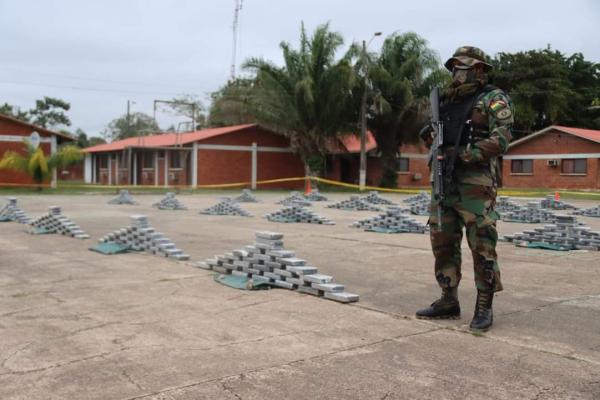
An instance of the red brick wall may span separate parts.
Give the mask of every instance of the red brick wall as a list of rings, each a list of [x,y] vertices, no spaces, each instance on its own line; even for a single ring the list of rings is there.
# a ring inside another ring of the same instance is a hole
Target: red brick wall
[[[0,135],[23,136],[23,138],[29,137],[34,129],[11,121],[0,120]],[[33,183],[31,179],[25,173],[8,170],[0,170],[0,184],[5,183],[15,184],[13,183],[29,184]],[[4,153],[10,150],[23,154],[25,153],[25,146],[23,143],[15,142],[6,142],[0,141],[0,160],[4,155]],[[41,143],[40,146],[46,155],[50,155],[51,147],[49,143]],[[42,132],[38,132],[42,138],[47,138],[51,136]]]
[[[534,138],[523,143],[510,148],[507,155],[528,154],[556,154],[579,153],[600,153],[600,144],[568,134],[557,131],[552,131]]]
[[[209,149],[198,149],[198,185],[250,182],[252,177],[252,151],[215,150]],[[299,157],[292,153],[258,151],[257,158],[257,181],[264,180],[304,176],[304,167]],[[272,147],[289,148],[289,141],[284,137],[260,128],[251,128],[243,131],[232,133],[207,139],[200,142],[201,145],[207,144],[245,146],[251,146],[254,142],[260,147]],[[304,185],[301,181],[263,185],[262,188],[300,188]]]
[[[303,163],[298,156],[292,153],[264,152],[258,152],[257,157],[257,181],[293,177],[302,177],[305,175]],[[305,182],[300,181],[296,182],[290,182],[259,185],[259,188],[284,188],[297,189],[303,187]]]
[[[547,166],[547,159],[533,160],[533,172],[531,175],[511,174],[511,160],[503,160],[503,186],[508,187],[533,187],[575,189],[600,189],[600,159],[587,159],[587,173],[583,175],[567,175],[561,173],[560,159],[558,167]],[[558,131],[552,131],[541,135],[509,149],[507,155],[557,154],[600,153],[600,144]]]
[[[526,188],[536,188],[577,189],[600,189],[600,159],[587,159],[587,175],[571,175],[561,174],[561,170],[560,161],[558,166],[554,167],[548,166],[546,158],[539,160],[533,160],[533,172],[531,175],[515,174],[511,174],[511,160],[503,160],[503,187]]]
[[[398,187],[428,187],[430,184],[429,180],[430,178],[430,173],[428,164],[426,159],[418,158],[411,158],[409,161],[409,172],[404,172],[398,173]],[[420,174],[420,179],[415,179],[419,176]]]
[[[282,147],[286,148],[290,146],[288,139],[281,135],[279,135],[263,129],[254,127],[246,130],[231,133],[207,139],[200,142],[202,144],[220,144],[227,145],[250,146],[256,142],[258,146],[277,147]]]
[[[219,184],[245,182],[251,182],[251,151],[212,150],[200,149],[198,156],[198,185],[213,184]]]
[[[409,157],[409,172],[398,172],[398,187],[430,187],[429,177],[430,175],[428,164],[427,165],[428,159],[423,157],[428,155],[429,151],[422,143],[416,144],[404,144],[400,149],[400,157]],[[414,155],[419,155],[419,157],[410,157]],[[414,179],[420,177],[419,179]]]
[[[65,181],[84,181],[84,161],[71,165],[58,171],[58,179]]]

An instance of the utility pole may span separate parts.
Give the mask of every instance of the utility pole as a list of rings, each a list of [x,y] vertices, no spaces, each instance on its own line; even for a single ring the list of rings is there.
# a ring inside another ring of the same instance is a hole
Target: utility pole
[[[131,120],[131,105],[136,104],[135,101],[133,101],[127,100],[126,122],[126,130],[125,134],[126,138],[131,136],[132,127]]]
[[[361,101],[360,122],[360,156],[359,179],[359,190],[364,192],[366,184],[366,132],[367,128],[366,119],[367,86],[368,80],[366,62],[366,42],[363,40],[362,44],[364,72],[364,88]]]
[[[369,70],[367,50],[368,45],[363,39],[362,46],[362,50],[364,74],[364,88],[361,101],[360,122],[360,155],[359,178],[359,190],[364,192],[366,185],[366,172],[367,168],[366,149],[367,120],[366,115],[368,83],[368,70]],[[375,32],[369,42],[369,45],[376,36],[380,36],[383,32]]]

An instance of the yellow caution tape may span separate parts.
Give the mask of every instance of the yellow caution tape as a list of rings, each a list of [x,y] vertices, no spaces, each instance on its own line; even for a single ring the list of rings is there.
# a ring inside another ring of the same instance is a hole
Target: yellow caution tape
[[[83,189],[116,189],[120,188],[139,189],[204,189],[221,189],[245,187],[251,187],[253,182],[241,182],[221,184],[217,184],[197,185],[194,187],[190,185],[160,186],[152,185],[111,185],[89,184],[74,184],[64,183],[59,181],[58,188]],[[279,183],[305,181],[309,180],[329,185],[359,190],[361,189],[360,185],[342,182],[315,176],[307,176],[303,177],[291,177],[257,181],[256,185],[265,185]],[[402,189],[373,186],[365,186],[363,190],[373,190],[392,193],[417,193],[423,190],[430,190],[427,188],[406,188]],[[524,196],[539,197],[541,193],[533,191],[524,191],[512,189],[500,189],[499,193],[503,195],[512,196]],[[583,196],[600,197],[600,192],[576,191],[559,191],[560,194],[574,196],[572,197]],[[39,187],[50,188],[50,184],[29,184],[7,183],[0,183],[0,187]],[[545,190],[540,188],[540,192]],[[551,189],[546,190],[551,193]]]

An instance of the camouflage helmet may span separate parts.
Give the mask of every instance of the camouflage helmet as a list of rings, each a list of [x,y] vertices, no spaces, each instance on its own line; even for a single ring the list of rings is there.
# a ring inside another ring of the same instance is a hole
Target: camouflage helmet
[[[493,68],[488,62],[488,58],[486,54],[480,49],[476,47],[470,46],[461,46],[456,50],[451,58],[447,60],[444,66],[450,71],[452,71],[453,61],[456,60],[468,66],[473,66],[477,64],[484,64],[484,71],[488,71]]]

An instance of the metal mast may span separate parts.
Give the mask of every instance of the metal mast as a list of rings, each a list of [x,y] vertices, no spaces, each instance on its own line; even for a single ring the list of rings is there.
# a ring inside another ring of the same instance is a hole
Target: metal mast
[[[230,77],[231,81],[235,81],[236,69],[237,46],[238,42],[238,35],[239,15],[243,5],[243,0],[235,0],[235,6],[233,23],[232,28],[233,34],[232,57],[232,61],[230,69]]]

